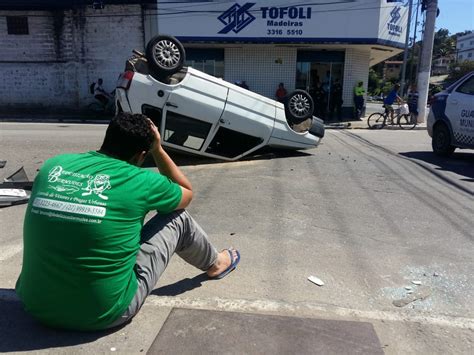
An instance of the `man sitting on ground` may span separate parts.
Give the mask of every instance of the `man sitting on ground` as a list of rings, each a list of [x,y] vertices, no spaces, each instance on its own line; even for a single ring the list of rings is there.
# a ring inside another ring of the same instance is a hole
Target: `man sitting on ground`
[[[50,326],[78,330],[95,330],[115,327],[128,321],[137,313],[152,290],[175,252],[188,263],[206,272],[210,278],[222,278],[235,268],[240,259],[239,252],[231,248],[219,253],[209,241],[204,231],[185,210],[193,196],[191,183],[162,148],[160,135],[155,125],[146,116],[121,113],[109,123],[101,149],[85,153],[59,155],[46,161],[37,175],[24,221],[24,249],[22,270],[16,286],[16,290],[27,311],[38,320]],[[140,168],[148,152],[153,156],[160,173]],[[146,214],[153,209],[159,212],[143,226]]]

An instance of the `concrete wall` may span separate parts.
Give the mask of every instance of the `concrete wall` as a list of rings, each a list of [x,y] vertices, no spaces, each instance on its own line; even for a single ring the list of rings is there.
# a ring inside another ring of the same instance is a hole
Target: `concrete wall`
[[[225,48],[225,80],[232,82],[245,80],[252,91],[256,92],[273,99],[279,83],[282,81],[289,92],[295,89],[295,85],[297,50],[294,48],[286,48],[258,46],[246,46],[242,48]]]
[[[370,51],[368,50],[351,48],[347,48],[345,56],[343,92],[343,107],[353,107],[353,90],[356,84],[360,81],[364,81],[364,87],[367,93],[370,56]]]
[[[230,47],[225,49],[225,80],[232,82],[239,80],[245,80],[249,86],[251,90],[274,99],[274,94],[279,82],[284,82],[287,89],[290,92],[295,89],[297,48],[254,46],[244,46],[242,47]],[[344,73],[343,82],[343,106],[348,108],[345,115],[350,115],[353,105],[353,90],[355,85],[360,81],[364,81],[364,86],[367,92],[370,55],[370,50],[366,49],[346,48],[345,53]]]
[[[3,111],[23,109],[78,110],[94,100],[88,91],[89,85],[100,77],[104,79],[105,90],[113,90],[118,76],[124,69],[125,61],[131,54],[131,50],[135,48],[144,50],[144,34],[141,5],[107,5],[104,10],[94,10],[90,8],[57,12],[39,11],[0,11],[0,61],[2,69],[2,79],[0,83],[0,107]],[[7,31],[6,16],[28,16],[29,35],[9,35]]]

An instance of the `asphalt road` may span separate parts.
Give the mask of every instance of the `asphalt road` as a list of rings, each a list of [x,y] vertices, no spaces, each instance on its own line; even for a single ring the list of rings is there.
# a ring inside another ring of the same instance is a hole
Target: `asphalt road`
[[[76,335],[40,331],[22,312],[12,289],[21,267],[23,205],[0,209],[0,269],[0,311],[5,315],[0,322],[0,351],[25,351],[106,353],[113,349],[126,353],[140,353],[148,349],[172,307],[286,315],[301,317],[368,321],[372,323],[386,353],[472,353],[474,307],[473,248],[474,228],[474,151],[458,151],[449,159],[436,158],[431,152],[430,141],[425,130],[404,131],[328,130],[319,148],[290,155],[270,153],[231,163],[219,163],[179,157],[178,161],[193,183],[196,197],[189,210],[204,228],[218,248],[233,246],[241,250],[242,260],[237,270],[221,281],[206,281],[199,277],[200,273],[177,258],[170,265],[140,313],[131,324],[112,334]],[[99,147],[105,129],[104,125],[0,123],[0,160],[7,160],[7,165],[0,172],[1,179],[23,165],[31,179],[46,158],[59,153],[91,150]],[[306,279],[312,274],[326,283],[320,288]]]

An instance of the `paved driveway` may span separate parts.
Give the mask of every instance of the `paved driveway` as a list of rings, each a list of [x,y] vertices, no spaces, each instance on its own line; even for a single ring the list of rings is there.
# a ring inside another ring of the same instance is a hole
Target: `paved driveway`
[[[21,266],[23,205],[0,209],[2,232],[0,236],[0,290],[1,320],[0,351],[40,350],[55,353],[120,351],[133,354],[147,351],[173,307],[178,307],[312,318],[365,321],[372,324],[386,353],[472,353],[473,325],[473,206],[474,152],[458,151],[449,159],[438,159],[432,155],[426,130],[410,131],[328,130],[321,146],[309,151],[292,154],[266,154],[238,162],[218,163],[180,157],[179,161],[195,188],[195,198],[189,210],[207,231],[218,248],[234,246],[241,250],[242,260],[237,270],[221,281],[206,281],[196,269],[175,258],[140,313],[131,324],[113,333],[75,334],[51,331],[35,325],[22,311],[12,290]],[[7,160],[7,166],[0,170],[3,177],[22,164],[32,179],[36,170],[48,156],[62,152],[82,151],[99,147],[105,127],[97,125],[1,123],[2,160]],[[320,288],[306,279],[312,274],[326,283]]]

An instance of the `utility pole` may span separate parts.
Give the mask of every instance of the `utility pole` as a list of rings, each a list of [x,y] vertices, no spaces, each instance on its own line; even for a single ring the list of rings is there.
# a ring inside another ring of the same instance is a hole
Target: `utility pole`
[[[409,0],[408,20],[407,22],[406,35],[404,52],[402,69],[401,80],[400,93],[403,98],[404,93],[406,78],[406,71],[408,55],[408,49],[410,34],[410,28],[412,13],[413,0]]]
[[[418,17],[420,2],[419,0],[416,7],[415,24],[413,38],[413,42],[411,54],[410,76],[410,82],[413,83],[413,78],[415,83],[416,81],[416,74],[415,76],[413,75],[414,65],[414,61],[416,53],[416,43],[417,35]]]
[[[431,68],[433,45],[434,40],[435,26],[438,4],[438,0],[426,0],[426,19],[423,37],[423,45],[421,55],[421,60],[419,70],[417,87],[419,95],[418,100],[418,122],[423,123],[426,117],[426,106],[428,97],[430,73]]]

